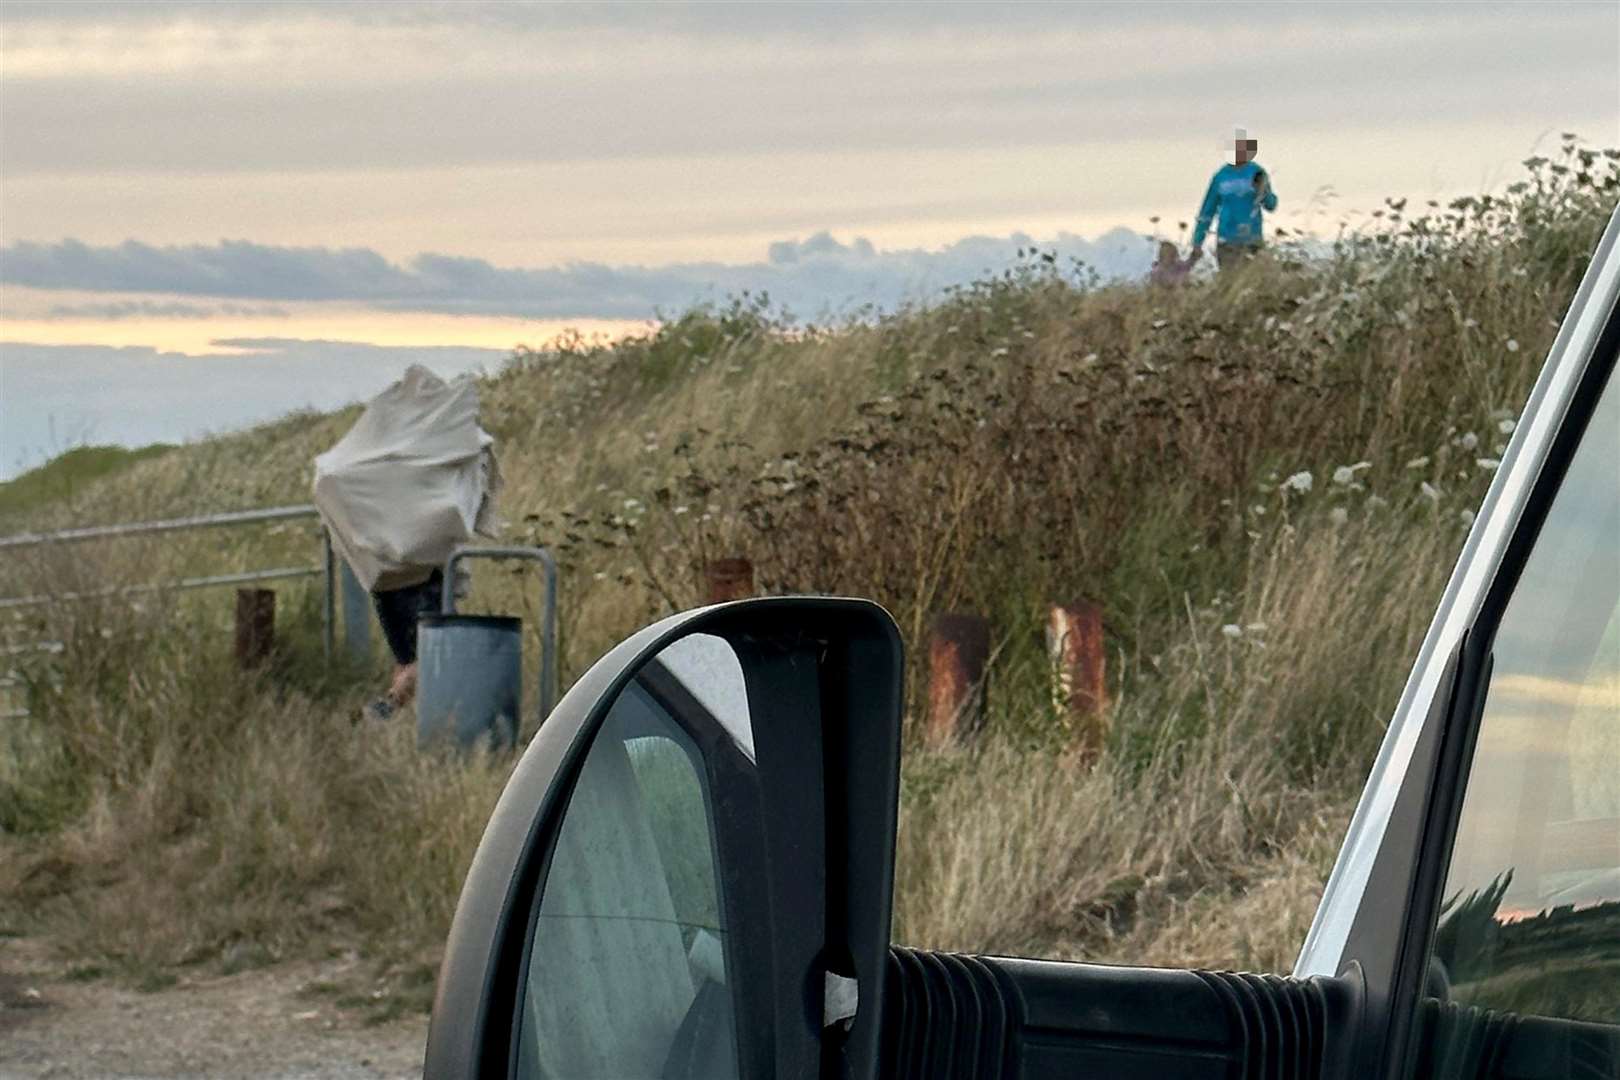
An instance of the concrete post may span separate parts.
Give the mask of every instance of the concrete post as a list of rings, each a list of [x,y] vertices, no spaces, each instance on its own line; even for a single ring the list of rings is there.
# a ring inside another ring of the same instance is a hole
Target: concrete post
[[[1052,690],[1054,709],[1073,729],[1077,749],[1085,760],[1093,762],[1100,753],[1108,732],[1105,660],[1102,613],[1096,604],[1083,602],[1051,606],[1046,631],[1046,637],[1052,672]]]
[[[262,664],[270,656],[274,635],[275,591],[262,588],[238,588],[236,592],[234,653],[237,666],[245,670]]]
[[[954,613],[934,618],[930,635],[928,705],[925,724],[925,741],[934,746],[943,746],[975,735],[984,727],[986,704],[986,672],[990,647],[990,625],[988,619],[974,614]]]
[[[711,560],[704,565],[704,580],[706,603],[713,604],[749,598],[755,595],[754,567],[750,560],[745,557],[738,556]]]

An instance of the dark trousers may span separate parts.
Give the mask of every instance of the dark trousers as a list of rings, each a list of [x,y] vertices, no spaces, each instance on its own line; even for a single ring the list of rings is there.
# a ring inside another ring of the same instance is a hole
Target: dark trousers
[[[398,589],[373,593],[374,606],[390,649],[399,665],[406,665],[416,662],[417,620],[420,615],[439,612],[441,608],[443,585],[443,572],[436,568],[425,582]]]
[[[1218,268],[1223,271],[1237,268],[1250,261],[1258,255],[1261,249],[1260,244],[1217,244],[1216,253]]]

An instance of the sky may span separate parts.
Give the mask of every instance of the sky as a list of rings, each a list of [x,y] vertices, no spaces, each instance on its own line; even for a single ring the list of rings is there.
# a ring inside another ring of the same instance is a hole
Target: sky
[[[1600,146],[1620,145],[1620,4],[801,4],[9,3],[0,6],[0,479],[76,443],[174,440],[369,396],[415,360],[448,374],[498,366],[514,344],[542,345],[567,327],[611,337],[694,303],[752,288],[808,319],[898,303],[1009,264],[1018,247],[1055,248],[1113,274],[1141,273],[1153,231],[1177,238],[1239,123],[1255,136],[1281,202],[1272,224],[1327,235],[1391,197],[1474,194],[1510,183],[1524,158],[1571,130]]]

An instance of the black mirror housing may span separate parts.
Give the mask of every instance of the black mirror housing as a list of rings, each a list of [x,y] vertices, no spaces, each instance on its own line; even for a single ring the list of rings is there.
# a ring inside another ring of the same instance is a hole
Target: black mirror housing
[[[867,601],[826,598],[767,598],[711,607],[672,616],[633,635],[599,660],[564,697],[528,748],[499,800],[467,876],[451,929],[437,987],[424,1071],[426,1077],[508,1077],[517,1070],[517,1017],[533,927],[559,827],[586,757],[620,695],[669,647],[696,634],[722,639],[737,656],[753,721],[751,763],[710,774],[716,824],[735,857],[722,870],[722,888],[734,939],[737,1052],[743,1077],[838,1075],[861,1079],[877,1077],[892,900],[903,660],[899,635],[888,613]],[[854,1017],[847,1023],[825,1024],[828,982],[837,982],[847,1002],[850,983],[854,979]]]

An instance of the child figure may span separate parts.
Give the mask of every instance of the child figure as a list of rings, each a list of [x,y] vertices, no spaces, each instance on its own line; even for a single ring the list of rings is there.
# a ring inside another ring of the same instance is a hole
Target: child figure
[[[1173,287],[1184,283],[1191,271],[1192,261],[1180,259],[1176,245],[1168,240],[1159,243],[1158,256],[1150,271],[1149,282],[1155,286]]]

